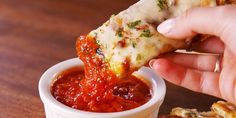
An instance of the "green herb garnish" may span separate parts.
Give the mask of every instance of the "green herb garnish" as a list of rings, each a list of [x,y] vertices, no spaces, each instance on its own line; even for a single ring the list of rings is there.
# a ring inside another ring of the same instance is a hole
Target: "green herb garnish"
[[[137,25],[139,25],[141,22],[141,20],[136,20],[138,21],[131,22],[127,24],[130,29],[135,29]]]
[[[165,10],[169,8],[168,4],[166,0],[157,0],[157,4],[158,6],[161,10]]]
[[[145,30],[141,33],[140,37],[151,37],[152,35],[150,30],[148,29],[146,30]]]
[[[137,44],[136,42],[132,42],[132,47],[135,48],[136,48]]]
[[[97,34],[99,33],[95,32],[94,33],[95,38],[99,35]]]
[[[123,32],[123,28],[120,28],[116,31],[116,35],[119,37],[123,37],[123,33],[121,32]]]

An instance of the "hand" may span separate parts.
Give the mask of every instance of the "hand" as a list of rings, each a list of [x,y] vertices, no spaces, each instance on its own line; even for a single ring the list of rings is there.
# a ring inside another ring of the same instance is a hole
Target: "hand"
[[[205,34],[214,35],[214,37],[211,37],[206,40],[199,42],[193,46],[193,50],[200,52],[215,53],[222,54],[221,68],[221,72],[214,72],[214,70],[217,59],[218,56],[214,55],[184,54],[178,53],[174,53],[166,55],[156,60],[151,60],[150,65],[157,73],[168,81],[175,84],[189,89],[197,92],[201,92],[207,94],[222,98],[232,103],[236,104],[236,5],[227,5],[229,6],[224,6],[209,8],[198,8],[192,9],[188,11],[184,14],[174,19],[170,19],[164,22],[158,26],[158,31],[164,35],[168,37],[173,38],[177,40],[181,40],[193,37],[197,34]]]

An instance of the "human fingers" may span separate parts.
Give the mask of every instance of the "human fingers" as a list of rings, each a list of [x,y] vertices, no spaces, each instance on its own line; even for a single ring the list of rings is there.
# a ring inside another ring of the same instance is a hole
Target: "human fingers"
[[[222,97],[226,98],[229,101],[236,104],[236,71],[235,73],[236,67],[236,56],[231,50],[226,47],[224,55],[223,66],[221,73],[219,82],[221,83],[220,86],[221,93]]]
[[[202,71],[197,70],[188,68],[181,65],[179,65],[167,60],[168,59],[159,59],[155,61],[151,67],[162,77],[168,81],[172,83],[186,88],[197,92],[201,92],[207,94],[218,97],[222,97],[221,96],[219,88],[219,73],[210,72]]]
[[[194,36],[198,33],[203,34],[207,34],[214,35],[221,38],[220,39],[236,53],[236,48],[235,44],[236,44],[235,36],[236,37],[235,29],[236,27],[236,13],[235,15],[236,9],[236,5],[227,5],[225,6],[214,7],[208,8],[197,8],[191,9],[186,12],[182,15],[176,18],[167,20],[158,26],[158,31],[164,35],[171,38],[179,39],[183,39],[190,38]]]
[[[191,45],[190,49],[193,51],[205,53],[209,53],[220,54],[224,53],[225,46],[223,42],[217,37],[210,37],[206,39],[207,40],[193,42]]]
[[[161,56],[160,60],[161,59],[166,59],[176,64],[186,67],[202,71],[206,71],[213,72],[215,70],[215,66],[217,62],[219,57],[220,57],[219,55],[209,54],[194,54],[178,53],[170,53],[172,54],[168,54]],[[149,62],[152,63],[154,62]],[[222,60],[221,58],[220,60]]]

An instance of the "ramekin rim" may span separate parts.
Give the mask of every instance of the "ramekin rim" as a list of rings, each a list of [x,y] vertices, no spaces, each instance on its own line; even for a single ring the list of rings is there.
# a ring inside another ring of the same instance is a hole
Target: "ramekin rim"
[[[40,97],[44,104],[47,105],[51,105],[48,107],[52,107],[58,110],[63,111],[69,114],[77,114],[90,115],[92,116],[97,115],[101,115],[105,117],[108,116],[114,116],[112,115],[119,116],[130,115],[134,113],[144,111],[149,108],[152,107],[161,107],[157,105],[159,104],[159,105],[163,102],[166,92],[166,86],[164,80],[157,75],[153,73],[151,69],[147,67],[142,67],[147,70],[145,71],[150,71],[154,77],[149,78],[151,83],[152,83],[152,87],[151,89],[159,90],[162,89],[162,93],[159,97],[155,91],[153,91],[153,95],[151,99],[148,102],[141,106],[133,109],[120,112],[105,113],[91,112],[74,109],[67,106],[61,103],[54,98],[51,94],[50,90],[50,86],[48,88],[44,88],[45,85],[44,84],[46,81],[51,80],[46,84],[49,85],[51,85],[54,75],[64,70],[74,66],[83,66],[83,62],[78,58],[73,58],[61,62],[53,66],[46,71],[45,72],[41,77],[38,85]],[[45,78],[51,78],[47,80]],[[138,70],[141,71],[142,73],[142,70]],[[155,110],[154,108],[153,111]]]

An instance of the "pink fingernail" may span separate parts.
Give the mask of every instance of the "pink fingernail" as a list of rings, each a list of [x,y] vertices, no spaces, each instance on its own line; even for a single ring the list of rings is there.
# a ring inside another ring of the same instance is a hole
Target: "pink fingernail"
[[[154,69],[154,64],[156,60],[157,59],[153,59],[149,61],[149,64],[150,68]]]
[[[157,27],[157,31],[162,34],[168,34],[170,32],[174,25],[175,21],[175,19],[169,19],[167,20],[162,23]]]

